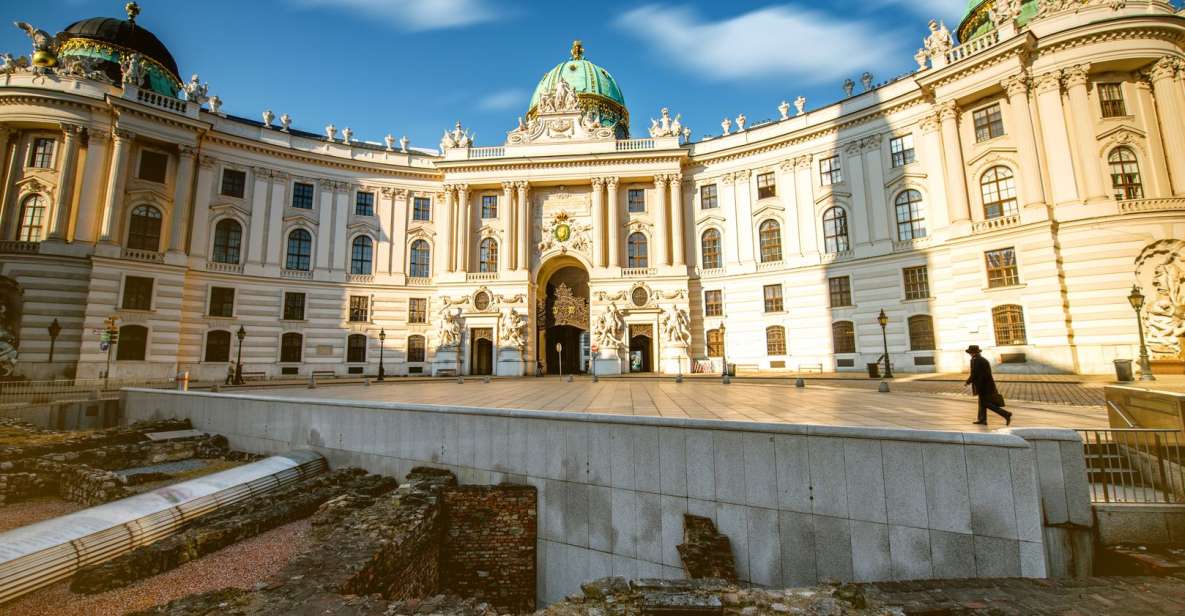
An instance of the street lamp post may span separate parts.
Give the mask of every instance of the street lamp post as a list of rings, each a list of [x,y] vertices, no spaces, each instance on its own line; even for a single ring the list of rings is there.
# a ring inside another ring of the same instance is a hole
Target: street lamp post
[[[885,372],[884,376],[887,378],[893,378],[893,377],[887,344],[887,331],[888,317],[882,308],[876,319],[882,330],[882,335],[885,364]]]
[[[244,383],[242,367],[242,356],[243,344],[246,334],[245,328],[241,325],[236,334],[239,344],[235,371],[234,382],[235,385],[243,385]]]
[[[728,365],[726,351],[725,324],[721,323],[719,328],[721,337],[722,378],[722,384],[730,384],[730,378],[728,372]]]
[[[384,367],[384,350],[386,334],[385,333],[385,329],[381,329],[379,334],[380,344],[380,365],[379,365],[377,381],[384,381],[385,372]]]
[[[49,353],[48,363],[53,364],[54,358],[56,340],[62,329],[57,318],[56,317],[48,327],[48,332],[51,342]]]
[[[1144,295],[1139,290],[1138,285],[1133,285],[1132,290],[1128,297],[1129,302],[1136,314],[1138,329],[1140,349],[1140,356],[1139,361],[1141,373],[1140,379],[1144,381],[1155,381],[1156,379],[1152,373],[1146,345],[1142,318],[1140,313],[1145,299]]]

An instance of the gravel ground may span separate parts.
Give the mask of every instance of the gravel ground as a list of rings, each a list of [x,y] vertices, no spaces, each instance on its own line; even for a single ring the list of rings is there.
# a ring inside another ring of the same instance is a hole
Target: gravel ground
[[[72,594],[67,580],[45,588],[0,607],[0,612],[7,616],[46,616],[61,615],[114,616],[164,603],[190,594],[231,587],[248,589],[278,572],[293,556],[311,543],[310,525],[307,519],[277,528],[165,573],[120,589],[94,595]]]
[[[0,532],[2,532],[78,511],[85,508],[84,506],[55,497],[42,497],[0,506]]]

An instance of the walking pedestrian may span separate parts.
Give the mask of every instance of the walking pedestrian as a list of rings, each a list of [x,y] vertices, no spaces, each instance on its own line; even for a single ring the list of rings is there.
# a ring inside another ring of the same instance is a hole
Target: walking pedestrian
[[[1004,399],[998,391],[991,371],[990,362],[982,356],[980,347],[976,345],[970,345],[966,351],[971,356],[970,365],[970,375],[965,384],[971,385],[973,393],[978,396],[978,410],[977,419],[973,423],[977,425],[987,425],[986,410],[991,410],[1005,419],[1006,425],[1011,425],[1012,413],[1003,409]]]

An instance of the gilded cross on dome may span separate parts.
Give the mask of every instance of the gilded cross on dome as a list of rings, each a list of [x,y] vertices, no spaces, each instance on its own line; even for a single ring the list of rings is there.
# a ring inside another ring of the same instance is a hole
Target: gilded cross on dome
[[[575,40],[571,48],[571,60],[579,60],[583,59],[584,49],[583,45],[581,40]]]

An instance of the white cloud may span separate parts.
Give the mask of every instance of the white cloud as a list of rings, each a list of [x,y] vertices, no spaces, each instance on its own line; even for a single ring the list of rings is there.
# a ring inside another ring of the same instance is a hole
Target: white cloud
[[[877,4],[885,6],[899,6],[927,19],[933,19],[946,20],[953,30],[954,25],[953,21],[960,18],[967,5],[964,0],[876,0]]]
[[[703,72],[707,77],[719,80],[740,80],[779,76],[820,82],[896,66],[909,56],[901,45],[901,38],[868,23],[852,19],[840,20],[819,12],[788,6],[771,6],[714,22],[705,20],[691,8],[645,5],[622,14],[616,22],[619,27],[655,47],[665,60],[686,70]]]
[[[511,110],[517,108],[525,108],[527,104],[527,94],[522,89],[504,89],[488,94],[478,102],[478,108],[482,110],[491,111],[502,111]]]
[[[389,22],[401,30],[412,31],[432,30],[458,27],[495,20],[499,15],[487,0],[293,0],[296,4],[308,7],[322,7],[339,8],[363,13]]]

